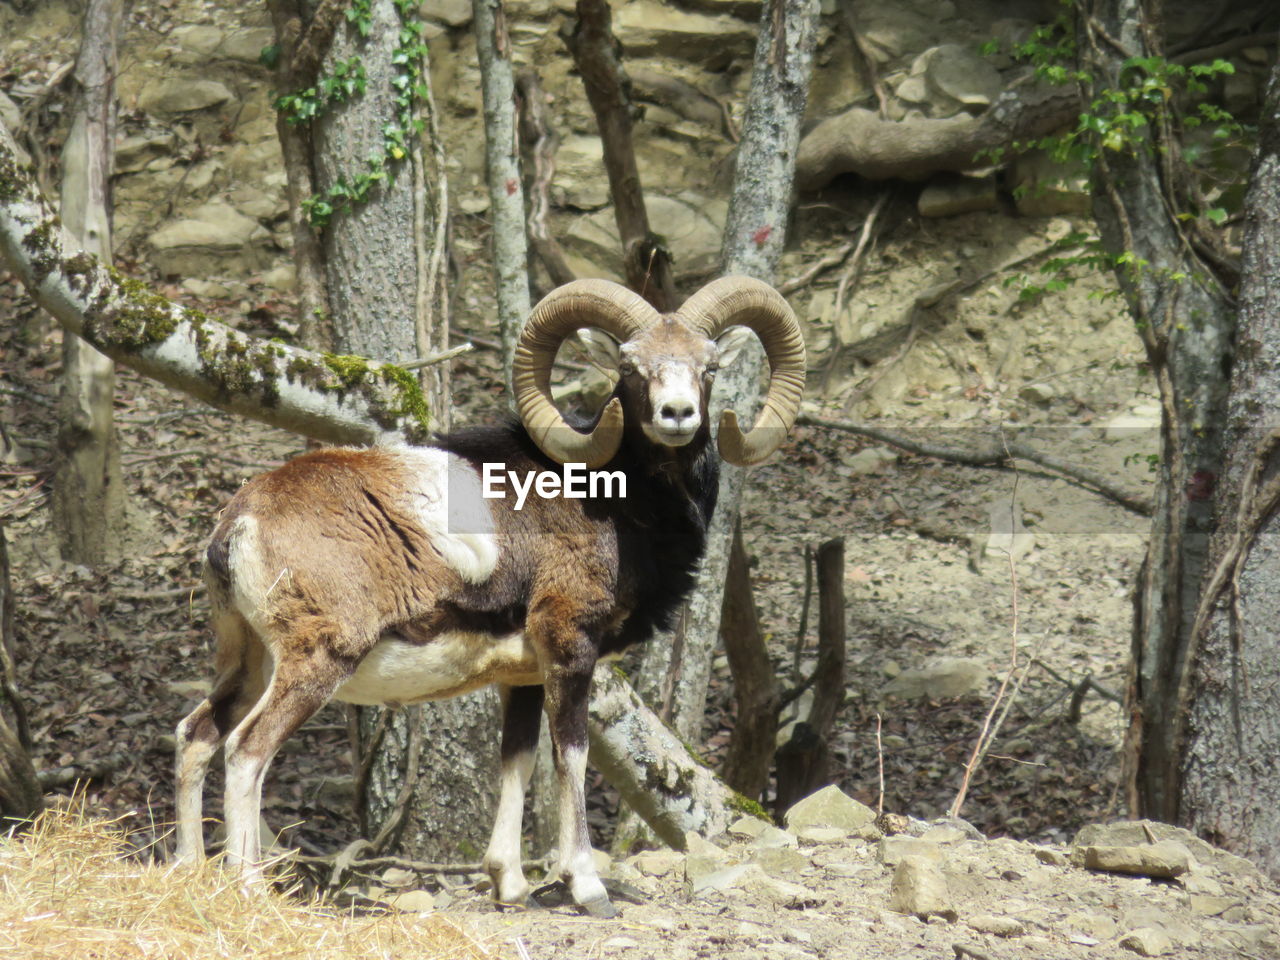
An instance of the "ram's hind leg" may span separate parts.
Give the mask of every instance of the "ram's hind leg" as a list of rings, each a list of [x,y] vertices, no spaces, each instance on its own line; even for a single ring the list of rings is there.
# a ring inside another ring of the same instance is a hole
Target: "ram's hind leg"
[[[535,751],[537,746],[544,694],[542,686],[501,687],[504,714],[501,745],[501,775],[499,800],[491,838],[483,863],[493,883],[493,897],[498,903],[523,904],[527,902],[531,888],[523,874],[521,852],[524,799],[533,772]]]
[[[215,615],[216,652],[215,659],[215,679],[210,694],[178,726],[176,732],[176,844],[175,859],[179,862],[192,862],[203,858],[202,802],[204,782],[211,760],[230,733],[260,698],[265,684],[265,649],[257,636],[237,612],[224,610]]]
[[[332,631],[322,627],[318,630],[313,627],[304,636],[295,631],[271,639],[275,667],[264,695],[226,740],[226,851],[229,862],[239,869],[243,883],[249,887],[264,880],[259,825],[263,780],[268,766],[283,742],[330,699],[337,688],[353,672],[353,665],[335,658],[330,651],[342,644],[332,643]]]

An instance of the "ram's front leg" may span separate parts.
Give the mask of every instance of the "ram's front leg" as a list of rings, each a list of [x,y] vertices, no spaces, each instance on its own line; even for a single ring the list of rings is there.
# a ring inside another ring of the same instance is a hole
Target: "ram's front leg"
[[[544,654],[545,704],[559,789],[559,858],[554,874],[565,883],[574,902],[591,915],[606,918],[618,915],[594,866],[585,809],[585,775],[587,759],[588,704],[597,651],[585,632],[565,622],[567,618],[542,624],[540,654]]]
[[[493,883],[493,897],[498,903],[523,905],[528,901],[531,889],[523,873],[521,851],[524,799],[533,770],[544,696],[542,686],[502,687],[503,723],[501,743],[501,775],[499,801],[491,838],[483,863]]]

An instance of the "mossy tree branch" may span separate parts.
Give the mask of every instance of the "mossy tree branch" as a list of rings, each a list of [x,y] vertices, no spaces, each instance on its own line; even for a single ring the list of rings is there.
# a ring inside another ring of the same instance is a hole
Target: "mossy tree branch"
[[[33,170],[23,165],[10,133],[0,124],[0,257],[22,282],[31,298],[54,317],[65,330],[78,335],[99,351],[142,374],[220,408],[330,443],[367,443],[384,436],[421,437],[430,429],[430,416],[415,378],[394,365],[317,353],[248,335],[160,296],[142,282],[124,276],[84,252],[67,253],[61,224],[39,194]]]

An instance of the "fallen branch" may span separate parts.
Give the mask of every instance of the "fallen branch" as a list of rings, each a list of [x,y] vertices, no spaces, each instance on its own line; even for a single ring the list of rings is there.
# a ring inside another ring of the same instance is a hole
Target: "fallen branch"
[[[1019,459],[1038,464],[1085,488],[1113,500],[1127,509],[1142,516],[1150,516],[1153,508],[1149,498],[1116,485],[1099,474],[1051,454],[1045,453],[1018,441],[996,442],[987,448],[968,449],[918,441],[893,432],[848,421],[801,414],[795,422],[799,425],[812,426],[852,433],[882,442],[914,454],[976,467],[1010,468],[1013,460]]]

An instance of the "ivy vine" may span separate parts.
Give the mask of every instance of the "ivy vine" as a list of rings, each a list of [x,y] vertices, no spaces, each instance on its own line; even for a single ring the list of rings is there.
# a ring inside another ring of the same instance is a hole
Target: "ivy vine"
[[[400,21],[396,46],[392,52],[393,117],[381,127],[381,143],[365,160],[363,169],[340,175],[327,190],[302,200],[302,207],[313,227],[323,230],[337,213],[367,200],[378,183],[391,180],[410,153],[412,138],[421,135],[425,125],[416,108],[430,96],[425,66],[427,55],[423,23],[415,17],[416,0],[393,0]],[[355,101],[367,91],[368,78],[360,55],[333,63],[329,72],[318,75],[313,86],[277,97],[275,107],[292,124],[309,124],[336,106]],[[373,29],[372,0],[352,0],[345,12],[346,20],[362,39],[367,38]]]
[[[1209,146],[1186,143],[1181,150],[1187,164],[1202,164],[1212,151],[1239,143],[1249,135],[1245,127],[1218,104],[1200,99],[1192,113],[1180,113],[1176,107],[1178,97],[1205,98],[1210,80],[1235,73],[1233,64],[1220,58],[1204,64],[1183,65],[1158,56],[1130,57],[1122,65],[1116,86],[1099,85],[1093,76],[1074,67],[1078,60],[1076,33],[1068,15],[1061,15],[1052,23],[1038,27],[1025,42],[1014,44],[1009,51],[1013,58],[1034,67],[1037,78],[1054,85],[1078,83],[1094,94],[1071,131],[1011,145],[1015,153],[1041,149],[1056,162],[1088,171],[1106,151],[1131,153],[1152,148],[1152,128],[1169,123],[1182,130],[1206,128]],[[1020,286],[1020,298],[1031,300],[1065,288],[1076,269],[1107,270],[1120,266],[1136,273],[1150,266],[1130,252],[1107,254],[1098,237],[1076,231],[1056,242],[1053,256],[1040,267],[1042,283],[1020,274],[1005,283]],[[1179,198],[1184,208],[1178,215],[1181,220],[1203,219],[1208,225],[1222,225],[1243,199],[1242,185],[1233,184]],[[984,55],[999,53],[999,41],[992,41],[982,47]],[[989,152],[993,162],[1001,161],[1001,150]],[[1173,274],[1173,281],[1187,279]]]

